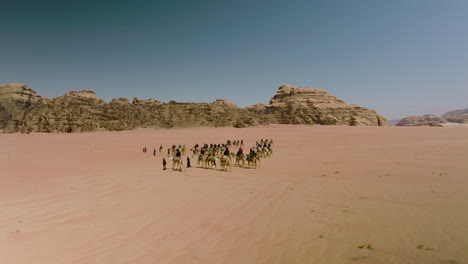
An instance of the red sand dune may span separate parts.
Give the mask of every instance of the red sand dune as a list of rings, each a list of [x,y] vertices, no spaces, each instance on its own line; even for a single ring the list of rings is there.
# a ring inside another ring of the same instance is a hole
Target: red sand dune
[[[14,264],[19,263],[235,263],[399,263],[468,263],[468,127],[371,127],[283,126],[277,125],[242,129],[228,128],[203,128],[160,130],[142,129],[134,131],[61,134],[0,135],[0,263]],[[221,143],[228,139],[244,139],[248,146],[262,138],[275,139],[274,156],[262,160],[261,167],[254,170],[234,167],[231,173],[192,167],[185,172],[163,171],[161,153],[154,157],[151,152],[161,144],[166,148],[173,144]],[[148,153],[141,152],[146,145]]]

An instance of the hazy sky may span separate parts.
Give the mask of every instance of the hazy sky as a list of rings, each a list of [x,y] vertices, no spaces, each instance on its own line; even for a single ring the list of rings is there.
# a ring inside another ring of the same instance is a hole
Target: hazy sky
[[[341,99],[373,109],[390,119],[427,113],[441,114],[450,110],[468,107],[468,0],[332,0],[276,1],[237,0],[161,1],[146,0],[112,1],[87,0],[27,1],[15,0],[0,2],[0,83],[14,82],[27,84],[43,96],[54,97],[72,90],[91,89],[108,102],[115,97],[135,97],[182,101],[210,102],[217,98],[227,99],[243,106],[260,102],[267,103],[281,84],[322,88]]]

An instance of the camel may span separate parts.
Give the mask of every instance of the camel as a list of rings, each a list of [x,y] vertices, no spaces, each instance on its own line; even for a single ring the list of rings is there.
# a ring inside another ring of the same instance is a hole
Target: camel
[[[184,144],[181,149],[182,156],[183,155],[185,155],[186,151],[186,149],[185,144]]]
[[[241,156],[236,156],[236,160],[235,164],[236,164],[240,167],[244,168],[245,164],[245,155],[239,155]]]
[[[260,158],[258,156],[254,156],[252,157],[247,159],[248,165],[249,168],[252,164],[253,165],[255,169],[257,166],[260,166]],[[258,162],[258,165],[257,164]]]
[[[176,151],[174,151],[176,150],[172,148],[168,148],[167,152],[167,156],[169,157],[174,156]]]
[[[268,156],[268,153],[266,148],[262,148],[262,149],[257,152],[259,153],[259,157],[260,157],[264,158]]]
[[[220,162],[221,169],[225,169],[223,170],[228,171],[228,169],[232,171],[232,169],[230,159],[228,156],[225,155],[221,157]]]
[[[207,158],[207,154],[198,154],[193,158],[197,159],[197,166],[202,167],[204,166],[206,158]]]
[[[217,158],[213,157],[215,156],[209,155],[205,158],[205,168],[211,168],[213,164],[214,165],[216,170],[217,166],[216,162]]]
[[[172,160],[172,170],[178,170],[182,172],[182,171],[186,171],[185,170],[181,157],[177,157],[173,156],[169,158]]]
[[[267,155],[268,157],[272,155],[273,154],[273,150],[271,147],[267,149]]]
[[[231,160],[236,158],[236,153],[232,152],[231,152],[229,156],[230,162]]]
[[[193,155],[194,156],[199,154],[200,150],[197,148],[191,148],[190,151],[192,151]]]

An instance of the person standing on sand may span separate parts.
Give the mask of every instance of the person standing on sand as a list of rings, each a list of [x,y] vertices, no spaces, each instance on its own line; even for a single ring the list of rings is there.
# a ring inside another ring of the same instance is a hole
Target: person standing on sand
[[[154,149],[153,154],[153,156],[156,156],[156,149]]]
[[[187,156],[187,168],[191,168],[190,158]]]
[[[163,170],[166,170],[166,167],[167,163],[164,157],[163,160]]]

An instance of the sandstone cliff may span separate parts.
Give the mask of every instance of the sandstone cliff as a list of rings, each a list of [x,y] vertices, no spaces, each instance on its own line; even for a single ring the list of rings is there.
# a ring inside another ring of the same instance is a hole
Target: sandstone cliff
[[[231,102],[219,99],[211,103],[180,103],[173,101],[162,103],[158,100],[134,98],[131,103],[127,98],[117,98],[108,103],[101,99],[92,91],[87,90],[79,91],[74,90],[50,100],[37,94],[26,85],[16,84],[0,85],[0,130],[7,132],[79,132],[103,130],[127,130],[142,127],[169,128],[173,127],[226,126],[244,127],[262,124],[312,124],[335,125],[371,125],[380,126],[387,125],[386,119],[375,112],[360,106],[349,104],[329,94],[324,90],[308,88],[300,88],[287,85],[281,86],[268,104],[258,104],[244,108],[239,107]]]
[[[468,124],[468,114],[460,114],[458,115],[454,115],[456,116],[449,117],[446,119],[448,122],[464,124]]]
[[[284,85],[279,87],[278,91],[272,98],[269,105],[259,104],[245,108],[257,116],[262,116],[261,123],[298,124],[342,125],[361,125],[380,126],[387,125],[386,119],[372,110],[356,105],[349,104],[329,94],[325,91],[320,89],[306,88],[300,88],[288,85]]]
[[[423,116],[411,116],[401,119],[398,124],[395,125],[398,126],[442,126],[443,123],[447,123],[448,122],[444,119],[440,117],[433,115],[425,115]]]
[[[462,109],[450,111],[446,113],[443,115],[441,116],[446,119],[447,119],[447,118],[456,116],[464,114],[468,114],[468,108],[464,108],[466,109]]]
[[[456,110],[445,113],[445,114],[441,116],[446,119],[448,122],[459,123],[463,124],[464,123],[468,123],[468,108],[464,109]]]
[[[12,83],[13,84],[8,84],[0,85],[0,130],[5,130],[8,132],[16,132],[21,125],[22,120],[24,119],[25,115],[32,107],[41,105],[49,100],[45,97],[42,97],[39,95],[29,87],[25,85]]]

